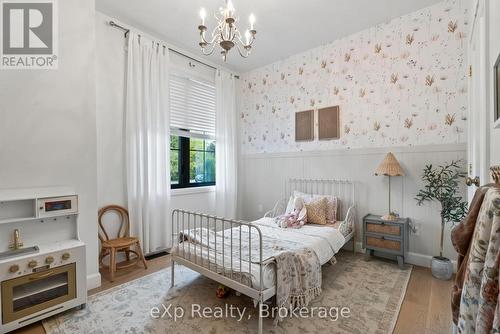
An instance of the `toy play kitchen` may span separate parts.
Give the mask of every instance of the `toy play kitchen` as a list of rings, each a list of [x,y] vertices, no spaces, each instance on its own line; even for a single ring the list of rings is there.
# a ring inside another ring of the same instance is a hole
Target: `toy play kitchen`
[[[72,308],[86,306],[86,277],[85,246],[78,236],[78,195],[70,189],[61,187],[52,188],[18,189],[0,190],[0,310],[1,314],[0,333],[5,333]]]

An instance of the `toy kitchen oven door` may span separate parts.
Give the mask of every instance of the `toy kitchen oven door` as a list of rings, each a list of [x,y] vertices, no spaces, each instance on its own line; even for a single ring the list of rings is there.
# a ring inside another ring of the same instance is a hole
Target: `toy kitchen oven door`
[[[53,307],[75,299],[76,297],[76,263],[65,265],[38,272],[16,278],[5,281],[1,283],[2,297],[2,323],[10,323],[22,318],[34,315],[44,310],[53,310]]]
[[[85,245],[78,237],[78,196],[73,192],[57,188],[44,189],[0,191],[0,309],[1,313],[0,334],[8,332],[72,308],[84,306],[87,298]]]

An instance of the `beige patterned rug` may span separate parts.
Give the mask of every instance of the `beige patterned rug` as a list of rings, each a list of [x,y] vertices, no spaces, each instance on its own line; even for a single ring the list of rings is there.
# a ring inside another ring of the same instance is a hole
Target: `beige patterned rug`
[[[44,321],[44,326],[48,334],[84,333],[88,334],[133,333],[206,333],[210,334],[231,333],[257,333],[257,313],[252,301],[247,296],[237,296],[233,291],[227,299],[219,300],[214,295],[218,284],[184,267],[176,265],[176,288],[170,289],[170,267],[158,272],[89,297],[87,308],[79,311],[71,311]],[[302,314],[289,312],[281,314],[288,316],[275,327],[272,317],[264,320],[264,333],[340,333],[379,334],[392,332],[394,328],[411,273],[411,265],[402,270],[394,263],[347,252],[337,255],[337,265],[323,265],[323,292]],[[272,304],[267,311],[271,313]]]

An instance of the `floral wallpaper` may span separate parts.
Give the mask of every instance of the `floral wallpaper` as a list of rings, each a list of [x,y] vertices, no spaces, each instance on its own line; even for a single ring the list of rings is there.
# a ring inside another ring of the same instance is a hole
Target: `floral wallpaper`
[[[467,34],[466,10],[459,1],[449,0],[322,46],[244,74],[238,82],[238,92],[242,153],[247,154],[269,152],[285,152],[342,148],[402,146],[466,142],[467,84],[467,69],[466,58]],[[339,140],[305,142],[294,142],[295,112],[339,104],[341,112],[341,136]]]

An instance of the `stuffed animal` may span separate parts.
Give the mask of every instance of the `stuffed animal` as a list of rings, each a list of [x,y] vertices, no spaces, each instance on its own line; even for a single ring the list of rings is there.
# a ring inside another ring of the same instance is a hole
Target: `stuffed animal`
[[[294,210],[291,212],[281,216],[277,217],[276,220],[278,224],[281,228],[301,228],[307,221],[307,210],[304,202],[301,197],[296,197],[294,200]]]
[[[216,291],[216,297],[220,299],[226,298],[230,292],[228,288],[223,285],[219,285]]]

